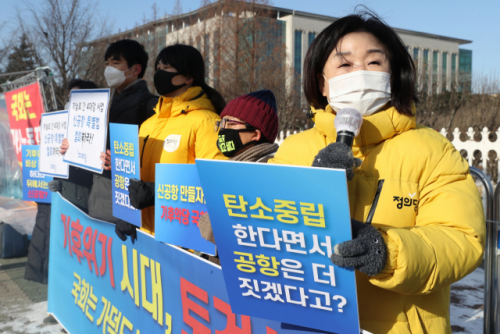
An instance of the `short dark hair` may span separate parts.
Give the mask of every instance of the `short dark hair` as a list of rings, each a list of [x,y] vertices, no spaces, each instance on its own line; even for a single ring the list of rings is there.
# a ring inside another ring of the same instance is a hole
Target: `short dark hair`
[[[126,60],[129,68],[136,64],[141,64],[141,71],[138,77],[142,79],[144,75],[147,68],[148,59],[148,55],[143,45],[134,40],[124,39],[110,44],[107,49],[104,58],[105,61],[111,57],[118,59],[122,58]]]
[[[353,32],[366,32],[372,34],[387,48],[391,71],[391,104],[400,113],[408,116],[412,115],[412,106],[414,102],[418,102],[415,87],[416,76],[414,63],[404,44],[394,30],[373,13],[363,12],[344,17],[337,20],[322,31],[313,42],[307,52],[304,63],[304,73],[303,86],[306,98],[310,105],[316,108],[324,109],[328,103],[327,98],[320,93],[318,74],[321,75],[328,58],[344,36]]]
[[[179,74],[192,76],[193,80],[193,86],[200,86],[209,98],[216,109],[216,113],[220,115],[226,104],[225,100],[219,92],[205,83],[205,63],[201,54],[197,49],[192,46],[177,43],[173,45],[168,46],[161,50],[156,59],[155,64],[155,71],[156,73],[160,59],[163,64],[167,64],[176,69]]]
[[[77,87],[80,89],[93,89],[98,88],[96,84],[95,83],[91,81],[87,81],[80,79],[75,78],[71,80],[69,84],[69,90],[71,90],[76,87]]]

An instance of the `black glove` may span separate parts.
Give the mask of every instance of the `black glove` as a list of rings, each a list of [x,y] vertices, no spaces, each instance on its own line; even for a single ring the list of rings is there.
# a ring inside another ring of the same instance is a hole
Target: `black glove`
[[[62,182],[59,180],[53,180],[48,183],[49,190],[53,192],[57,192],[61,191],[62,187]]]
[[[132,178],[128,187],[129,192],[130,204],[137,209],[143,209],[150,206],[154,206],[155,200],[155,182],[145,182]]]
[[[375,228],[369,224],[365,224],[355,220],[351,219],[353,234],[353,240],[348,241],[335,245],[334,252],[331,257],[332,262],[336,265],[342,267],[352,267],[370,276],[380,273],[386,264],[387,256],[387,249],[381,233]]]
[[[362,160],[354,157],[351,148],[347,145],[343,143],[333,143],[330,144],[320,151],[314,159],[312,166],[317,167],[329,168],[344,169],[346,170],[346,176],[349,181],[354,177],[354,172],[353,170],[361,165]]]
[[[118,237],[123,241],[126,241],[128,235],[129,236],[131,237],[132,243],[137,239],[137,235],[136,226],[122,220],[120,220],[116,223],[115,228],[115,232]]]

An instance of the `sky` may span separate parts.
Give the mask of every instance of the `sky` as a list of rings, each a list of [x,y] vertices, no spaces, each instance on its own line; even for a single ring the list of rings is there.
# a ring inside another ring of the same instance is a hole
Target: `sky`
[[[461,45],[465,49],[473,50],[473,76],[487,75],[500,79],[500,21],[497,17],[500,13],[500,0],[420,0],[416,1],[400,0],[359,0],[355,1],[319,0],[272,0],[270,5],[301,11],[337,17],[341,17],[350,14],[358,4],[364,5],[374,11],[393,27],[453,37],[473,41],[471,44]],[[152,18],[152,6],[156,3],[159,15],[171,14],[175,5],[175,0],[100,0],[98,6],[99,13],[113,22],[115,32],[126,30],[134,27],[136,23],[142,24],[144,17]],[[0,22],[14,20],[16,1],[6,0],[0,0]],[[202,0],[181,0],[182,12],[187,12],[199,8]],[[38,0],[33,3],[42,2]]]

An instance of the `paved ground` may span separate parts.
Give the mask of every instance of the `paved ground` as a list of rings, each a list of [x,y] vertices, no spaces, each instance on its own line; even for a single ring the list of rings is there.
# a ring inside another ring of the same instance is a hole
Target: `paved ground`
[[[23,278],[26,264],[26,257],[15,259],[0,259],[0,333],[19,334],[29,333],[38,334],[45,334],[60,333],[62,328],[60,325],[49,325],[43,324],[43,320],[47,315],[47,285],[40,284],[32,281],[28,281]]]
[[[26,257],[18,259],[0,259],[0,333],[19,334],[53,334],[60,333],[62,327],[58,325],[49,325],[43,324],[43,320],[47,315],[47,286],[23,279],[26,262]],[[478,334],[482,333],[484,274],[483,269],[479,268],[462,280],[452,285],[451,298],[451,322],[454,333]]]

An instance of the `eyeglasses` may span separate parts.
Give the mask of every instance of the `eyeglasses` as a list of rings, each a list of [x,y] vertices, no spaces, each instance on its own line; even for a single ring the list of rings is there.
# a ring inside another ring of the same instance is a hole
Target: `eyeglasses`
[[[216,121],[214,131],[217,132],[218,132],[220,128],[224,129],[229,127],[234,126],[239,124],[244,125],[247,130],[254,130],[255,128],[248,124],[244,122],[224,118],[220,120],[222,121]]]

